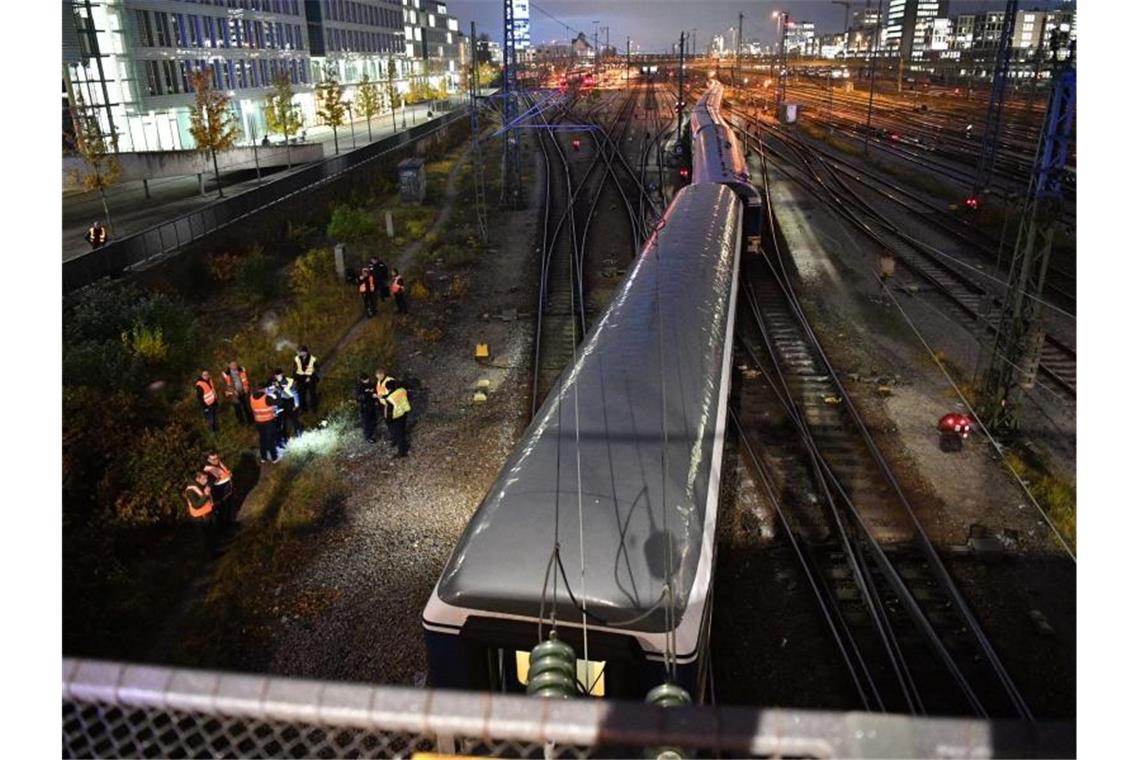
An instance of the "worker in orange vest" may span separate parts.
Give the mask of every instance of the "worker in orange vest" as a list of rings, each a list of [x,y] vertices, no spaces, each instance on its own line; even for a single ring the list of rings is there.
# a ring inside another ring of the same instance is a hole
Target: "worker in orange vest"
[[[208,475],[211,494],[218,512],[218,521],[223,527],[227,527],[233,523],[235,516],[232,501],[233,490],[232,477],[232,472],[224,463],[216,451],[209,451],[202,471]]]
[[[394,267],[391,271],[391,278],[390,291],[395,301],[399,314],[407,313],[408,309],[404,281],[402,276]]]
[[[259,438],[260,458],[261,463],[277,462],[277,431],[276,418],[278,409],[266,392],[265,388],[257,388],[251,396],[251,407]]]
[[[376,311],[376,294],[377,290],[376,279],[372,272],[367,266],[361,269],[358,281],[358,290],[361,295],[364,307],[366,319],[374,316]]]
[[[225,385],[225,396],[232,401],[237,419],[240,424],[249,424],[252,420],[252,414],[249,407],[249,397],[251,390],[247,373],[244,367],[239,365],[237,361],[231,361],[228,367],[223,373],[223,378]]]
[[[106,228],[103,227],[99,221],[94,221],[84,237],[91,246],[92,250],[98,249],[107,243],[108,235]]]
[[[218,396],[213,382],[208,371],[203,370],[194,384],[196,393],[204,414],[208,426],[213,433],[218,431],[217,411],[218,407]]]
[[[406,390],[399,381],[387,374],[385,369],[379,368],[376,373],[376,385],[375,392],[391,437],[391,443],[397,450],[396,457],[406,457],[410,446],[407,431],[408,416],[411,410],[410,400]]]
[[[217,517],[210,485],[208,483],[208,474],[204,471],[198,471],[195,475],[193,481],[184,488],[183,495],[186,501],[191,518],[201,526],[207,550],[211,554],[215,554],[217,546]]]

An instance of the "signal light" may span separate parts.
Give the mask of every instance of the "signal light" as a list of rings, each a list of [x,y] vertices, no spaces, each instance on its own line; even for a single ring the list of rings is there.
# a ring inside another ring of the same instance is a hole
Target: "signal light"
[[[972,210],[977,210],[980,204],[979,198],[976,196],[970,196],[966,198],[964,203],[966,207]]]
[[[681,179],[688,179],[690,174],[690,170],[686,167],[682,167],[679,172]]]
[[[571,144],[575,151],[579,151],[581,144],[581,139],[576,137],[572,139]]]

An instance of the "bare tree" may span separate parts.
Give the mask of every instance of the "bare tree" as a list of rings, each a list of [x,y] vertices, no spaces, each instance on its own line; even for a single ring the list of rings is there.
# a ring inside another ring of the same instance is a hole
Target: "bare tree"
[[[74,131],[71,137],[76,151],[86,164],[86,170],[74,172],[76,181],[87,191],[95,190],[99,192],[108,230],[111,230],[111,219],[106,200],[106,191],[118,178],[121,173],[121,168],[117,153],[118,139],[116,134],[105,135],[98,119],[96,109],[86,105],[81,95],[76,92],[71,109],[71,115]]]
[[[291,82],[287,74],[281,73],[273,80],[273,92],[266,97],[266,124],[269,132],[283,135],[287,150],[287,165],[291,169],[291,136],[297,134],[303,126],[297,105],[293,103],[293,91]]]
[[[237,122],[230,110],[231,97],[212,88],[212,78],[206,70],[196,70],[189,77],[196,94],[194,106],[190,115],[190,133],[195,140],[198,151],[211,155],[219,197],[224,197],[217,160],[217,153],[231,148],[236,143],[239,133]]]

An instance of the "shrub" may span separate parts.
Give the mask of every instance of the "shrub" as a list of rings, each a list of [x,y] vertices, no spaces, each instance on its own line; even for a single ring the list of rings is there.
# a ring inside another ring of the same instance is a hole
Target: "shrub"
[[[134,309],[143,295],[142,291],[132,284],[118,281],[100,282],[86,290],[65,323],[65,336],[64,345],[73,345],[86,340],[118,340],[122,332],[130,328],[135,319]]]
[[[212,254],[208,259],[207,266],[211,279],[216,282],[222,284],[227,284],[233,281],[239,260],[239,257],[235,254],[226,252]]]
[[[423,239],[428,228],[428,223],[419,220],[411,219],[406,223],[406,233],[412,240]]]
[[[115,514],[121,521],[136,524],[170,522],[178,518],[184,510],[181,491],[204,454],[203,425],[191,423],[192,410],[178,414],[165,426],[143,430],[128,457],[128,485],[115,500]]]
[[[166,360],[168,353],[168,345],[164,338],[162,327],[150,327],[144,324],[136,323],[131,330],[123,333],[122,340],[127,350],[140,358],[147,364],[151,366],[159,365]]]
[[[416,301],[426,301],[430,296],[430,292],[425,283],[421,280],[416,280],[411,286],[409,292],[411,298]]]
[[[468,290],[468,284],[467,280],[461,277],[454,277],[450,283],[448,293],[451,298],[462,298]]]
[[[378,232],[378,225],[375,219],[364,209],[341,204],[336,206],[326,232],[329,237],[338,240],[349,242],[356,242],[376,236]]]
[[[237,267],[236,278],[236,286],[239,294],[250,301],[259,302],[268,301],[276,295],[278,286],[278,275],[276,266],[271,257],[259,252],[255,253],[241,260]]]

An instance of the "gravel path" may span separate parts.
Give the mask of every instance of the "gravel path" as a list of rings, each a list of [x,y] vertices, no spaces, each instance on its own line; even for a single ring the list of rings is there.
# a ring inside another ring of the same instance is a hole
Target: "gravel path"
[[[394,461],[388,443],[366,444],[357,433],[334,464],[351,483],[344,523],[310,538],[305,569],[292,582],[272,591],[280,601],[269,671],[275,674],[399,684],[422,684],[426,669],[419,621],[423,607],[462,529],[493,481],[528,419],[533,323],[525,314],[533,311],[533,240],[539,199],[534,198],[530,210],[506,212],[492,231],[499,249],[483,256],[480,267],[464,275],[470,287],[463,301],[414,305],[411,321],[420,328],[440,327],[444,338],[430,344],[410,329],[401,333],[394,375],[420,382],[414,401],[410,458]],[[489,342],[493,357],[488,364],[474,360],[474,343]],[[488,402],[474,405],[472,398],[478,380],[489,380]],[[513,308],[523,317],[506,321],[493,316]],[[319,600],[318,604],[296,605],[299,599]],[[442,212],[436,226],[442,226],[448,217]],[[399,261],[411,260],[407,249]]]

